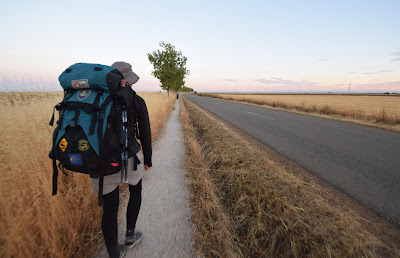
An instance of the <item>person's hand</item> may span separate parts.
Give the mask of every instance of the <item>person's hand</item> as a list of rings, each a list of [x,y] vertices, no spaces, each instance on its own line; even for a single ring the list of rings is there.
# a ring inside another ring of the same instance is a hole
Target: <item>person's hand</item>
[[[152,168],[146,165],[144,165],[145,170],[150,170]]]

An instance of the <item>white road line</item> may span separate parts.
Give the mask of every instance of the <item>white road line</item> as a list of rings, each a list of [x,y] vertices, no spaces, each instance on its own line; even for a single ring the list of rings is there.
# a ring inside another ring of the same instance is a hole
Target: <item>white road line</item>
[[[276,120],[275,119],[268,117],[267,117],[257,114],[250,112],[246,112],[252,115],[253,115],[261,117],[272,120]]]

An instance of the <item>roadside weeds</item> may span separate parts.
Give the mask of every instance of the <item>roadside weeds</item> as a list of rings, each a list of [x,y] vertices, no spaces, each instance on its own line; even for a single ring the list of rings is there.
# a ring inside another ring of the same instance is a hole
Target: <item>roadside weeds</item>
[[[193,218],[197,231],[195,235],[195,247],[199,255],[224,257],[229,256],[247,257],[252,256],[283,257],[323,256],[336,257],[396,257],[400,255],[399,235],[393,237],[380,233],[374,232],[374,225],[351,210],[342,210],[339,204],[326,200],[320,193],[324,191],[312,182],[308,182],[288,172],[280,165],[269,159],[265,152],[255,148],[230,131],[214,118],[185,98],[181,107],[181,117],[185,132],[185,142],[189,153],[186,165],[189,172]],[[368,227],[362,226],[369,223]]]
[[[182,99],[181,100],[180,117],[185,134],[185,143],[188,155],[186,161],[186,167],[188,170],[190,181],[189,187],[191,194],[192,219],[196,229],[194,243],[196,251],[196,255],[201,255],[219,257],[239,257],[240,251],[234,242],[230,234],[231,228],[229,217],[225,213],[216,194],[216,190],[211,178],[208,173],[208,167],[202,155],[202,148],[196,138],[196,130],[190,122],[190,118]]]

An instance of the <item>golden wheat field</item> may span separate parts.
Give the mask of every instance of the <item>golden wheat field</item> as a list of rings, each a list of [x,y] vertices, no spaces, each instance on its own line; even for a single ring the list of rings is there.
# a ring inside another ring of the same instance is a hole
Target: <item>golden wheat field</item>
[[[1,202],[0,215],[0,257],[88,257],[93,255],[94,247],[102,236],[100,232],[101,210],[97,205],[96,197],[92,192],[92,186],[88,176],[70,172],[68,177],[59,173],[58,185],[59,189],[57,196],[51,196],[52,182],[52,163],[48,156],[51,147],[53,127],[49,125],[54,106],[62,100],[63,93],[35,93],[20,92],[16,93],[0,93],[1,113],[2,120],[0,124],[0,198]],[[175,97],[167,97],[167,93],[157,93],[138,93],[147,103],[152,129],[153,141],[156,139],[175,102]]]
[[[358,120],[368,124],[381,125],[380,127],[396,131],[400,131],[400,95],[366,95],[344,94],[206,94],[204,95],[229,100],[238,101],[287,109],[338,117],[353,120]]]
[[[312,106],[321,107],[328,106],[333,109],[346,110],[355,110],[367,115],[373,115],[381,113],[384,107],[386,113],[390,116],[395,115],[400,115],[400,96],[382,96],[370,95],[372,96],[364,95],[320,95],[316,94],[310,95],[300,95],[293,94],[295,95],[223,95],[235,98],[248,98],[256,100],[274,101],[288,103],[299,106]]]

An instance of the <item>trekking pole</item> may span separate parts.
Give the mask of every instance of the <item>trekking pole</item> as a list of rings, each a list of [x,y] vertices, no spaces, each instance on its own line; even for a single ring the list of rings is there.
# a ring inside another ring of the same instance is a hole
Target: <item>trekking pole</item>
[[[122,112],[123,131],[124,137],[124,147],[122,155],[122,160],[121,177],[121,181],[122,183],[126,183],[128,182],[127,173],[127,169],[128,151],[128,142],[127,123],[127,112],[126,110]]]
[[[125,152],[124,148],[125,144],[125,115],[123,110],[122,115],[122,146],[122,151],[121,156],[122,154],[121,171],[121,183],[125,183],[125,168],[126,170],[125,163]]]

